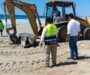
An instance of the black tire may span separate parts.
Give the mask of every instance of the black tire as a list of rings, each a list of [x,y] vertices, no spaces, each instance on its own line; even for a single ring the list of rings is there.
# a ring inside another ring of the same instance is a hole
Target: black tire
[[[58,41],[59,42],[66,42],[67,32],[67,25],[64,25],[60,27],[59,26],[57,34],[58,38],[57,37]]]
[[[86,40],[90,40],[90,27],[86,28],[85,27],[83,34],[84,39]]]

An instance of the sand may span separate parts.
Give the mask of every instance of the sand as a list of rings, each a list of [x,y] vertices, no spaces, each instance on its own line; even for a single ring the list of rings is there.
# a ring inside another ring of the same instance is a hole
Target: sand
[[[0,75],[90,75],[90,63],[89,65],[90,61],[90,40],[86,40],[78,41],[78,48],[80,59],[78,60],[73,60],[75,61],[68,59],[67,59],[70,55],[68,43],[67,42],[65,43],[59,43],[57,54],[57,66],[53,67],[46,68],[44,65],[45,63],[45,59],[44,61],[45,57],[44,48],[38,47],[40,46],[28,48],[24,48],[19,45],[13,45],[9,43],[11,43],[9,39],[8,35],[4,29],[3,37],[0,37]],[[27,26],[22,23],[23,24],[18,24],[17,26],[18,34],[19,36],[19,34],[24,32],[33,33],[30,28],[29,24],[27,24]],[[50,62],[50,67],[52,64],[50,60]]]
[[[83,40],[85,41],[78,41],[78,48],[80,59],[78,60],[72,61],[74,60],[67,59],[69,56],[70,55],[69,50],[68,43],[60,43],[58,47],[57,58],[57,66],[53,67],[46,68],[44,65],[45,63],[44,57],[45,57],[44,49],[39,47],[40,46],[38,46],[34,48],[35,47],[27,48],[27,49],[20,47],[22,46],[14,45],[10,45],[10,42],[3,42],[1,43],[0,41],[0,75],[50,75],[48,74],[53,75],[67,75],[65,74],[70,75],[89,75],[90,73],[90,46],[89,47],[90,41]],[[51,61],[50,64],[51,65],[52,65]]]

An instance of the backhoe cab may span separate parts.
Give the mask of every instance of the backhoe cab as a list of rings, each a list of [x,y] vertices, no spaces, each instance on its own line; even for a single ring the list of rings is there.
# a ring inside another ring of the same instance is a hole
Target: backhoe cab
[[[67,21],[68,14],[73,13],[76,19],[80,22],[81,28],[81,35],[80,39],[90,39],[90,26],[87,20],[82,19],[76,16],[76,13],[75,6],[74,2],[70,1],[53,1],[55,2],[50,2],[46,3],[46,24],[47,22],[47,18],[49,17],[50,18],[54,18],[53,14],[56,7],[60,12],[60,20],[61,18],[60,22],[56,23],[55,22],[56,26],[60,29],[58,29],[58,40],[61,42],[65,42],[67,34],[67,27],[68,19]],[[53,22],[54,24],[54,21]]]

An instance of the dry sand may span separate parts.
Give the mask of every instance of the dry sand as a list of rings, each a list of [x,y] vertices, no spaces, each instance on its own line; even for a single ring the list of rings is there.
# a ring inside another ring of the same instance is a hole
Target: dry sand
[[[8,36],[6,32],[4,30],[4,37],[0,37],[0,75],[90,75],[90,63],[89,65],[90,61],[90,40],[88,40],[78,41],[78,48],[80,59],[78,60],[73,61],[69,59],[67,59],[69,56],[70,55],[68,43],[60,43],[60,46],[58,46],[57,59],[57,66],[53,67],[47,68],[44,66],[45,62],[45,56],[44,49],[39,47],[40,46],[28,48],[27,49],[23,48],[19,45],[20,46],[16,45],[10,45],[9,37]],[[25,28],[26,32],[31,33],[31,29],[29,29],[29,25],[25,26],[18,25],[17,28],[19,32],[17,33],[19,34],[25,31],[24,30]],[[51,61],[50,64],[51,65],[52,65]]]
[[[28,48],[27,49],[20,47],[22,46],[14,45],[10,45],[10,42],[4,41],[0,41],[0,75],[90,75],[90,48],[89,44],[90,46],[90,41],[85,40],[83,41],[78,41],[79,54],[80,58],[81,59],[73,61],[69,59],[67,59],[69,56],[70,55],[69,50],[68,43],[60,43],[58,47],[57,58],[57,66],[53,67],[47,68],[44,66],[45,62],[44,58],[45,56],[44,49],[39,47],[40,46]],[[52,65],[51,61],[50,64],[51,65]]]

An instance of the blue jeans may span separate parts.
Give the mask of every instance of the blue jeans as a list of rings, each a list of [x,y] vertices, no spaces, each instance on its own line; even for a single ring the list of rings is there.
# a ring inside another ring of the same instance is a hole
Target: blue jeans
[[[71,51],[71,58],[73,58],[78,57],[78,53],[77,46],[77,42],[78,36],[69,36],[69,44]]]

